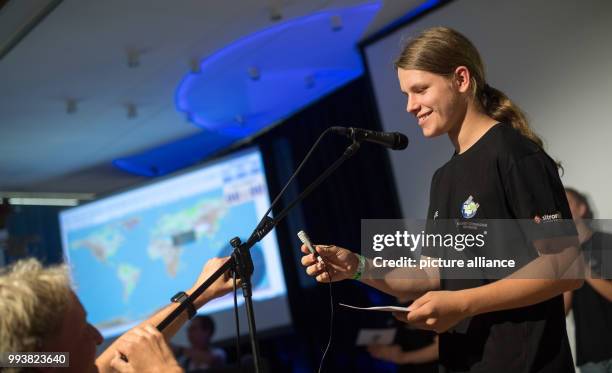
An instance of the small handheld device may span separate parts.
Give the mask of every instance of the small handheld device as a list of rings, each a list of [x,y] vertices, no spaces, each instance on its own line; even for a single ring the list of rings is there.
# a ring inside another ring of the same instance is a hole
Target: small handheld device
[[[308,249],[315,257],[318,262],[323,263],[323,260],[320,255],[316,251],[309,238],[305,231],[302,230],[297,233],[297,235],[300,240]]]

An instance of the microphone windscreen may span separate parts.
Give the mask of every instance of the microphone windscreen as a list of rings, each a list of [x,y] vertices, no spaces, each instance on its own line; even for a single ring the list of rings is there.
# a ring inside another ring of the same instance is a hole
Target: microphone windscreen
[[[392,149],[395,150],[402,150],[407,148],[409,141],[408,137],[402,133],[396,132],[395,135],[396,135],[396,139],[394,145]]]
[[[308,245],[310,242],[308,235],[302,230],[297,233],[297,235],[298,237],[302,243]]]

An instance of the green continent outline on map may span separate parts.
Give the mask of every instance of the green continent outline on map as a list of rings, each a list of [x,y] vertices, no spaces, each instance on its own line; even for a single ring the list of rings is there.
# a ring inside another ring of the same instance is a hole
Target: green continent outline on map
[[[126,303],[131,294],[134,290],[139,279],[141,273],[141,269],[135,266],[125,263],[119,263],[117,270],[117,275],[122,283],[123,287],[123,299]]]
[[[161,259],[165,264],[167,273],[172,277],[175,277],[180,267],[180,257],[183,251],[182,247],[174,243],[172,237],[178,234],[182,234],[186,232],[193,232],[194,240],[200,240],[205,237],[210,238],[214,237],[220,226],[219,221],[228,213],[228,208],[223,198],[208,198],[198,202],[194,205],[185,209],[170,214],[166,214],[161,217],[151,234],[151,239],[147,249],[147,252],[151,260]]]
[[[106,263],[108,259],[115,255],[120,247],[125,241],[124,235],[116,228],[111,225],[102,228],[90,234],[86,238],[74,241],[70,246],[70,249],[75,250],[82,248],[88,249],[94,257],[102,263]]]

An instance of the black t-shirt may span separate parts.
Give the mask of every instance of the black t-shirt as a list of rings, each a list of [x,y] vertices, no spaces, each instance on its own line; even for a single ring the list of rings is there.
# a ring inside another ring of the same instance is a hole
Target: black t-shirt
[[[463,154],[456,154],[434,174],[431,185],[428,218],[428,231],[448,231],[449,227],[436,227],[436,222],[471,222],[481,219],[532,219],[544,216],[552,217],[560,222],[548,221],[546,236],[576,236],[575,226],[562,219],[571,219],[571,215],[555,162],[538,146],[507,124],[497,123]],[[558,296],[541,303],[526,307],[483,314],[463,321],[451,330],[440,335],[440,372],[518,373],[522,372],[557,373],[574,372],[566,330],[562,296]],[[423,255],[446,258],[466,258],[483,255],[489,258],[516,258],[519,267],[536,258],[538,254],[531,242],[539,238],[536,231],[525,231],[517,221],[514,228],[511,222],[502,224],[504,239],[494,236],[486,246],[478,250],[463,251],[423,248]],[[441,268],[441,287],[445,290],[458,290],[480,286],[494,281],[487,274],[475,275],[465,279],[448,279],[454,275]],[[483,230],[495,231],[495,227],[481,226]]]
[[[591,362],[597,362],[612,359],[612,303],[599,294],[586,281],[583,286],[573,293],[572,306],[574,313],[576,332],[576,345],[577,365],[582,365]],[[583,243],[582,248],[590,263],[599,262],[604,250],[612,250],[612,235],[607,233],[595,232],[589,240]]]

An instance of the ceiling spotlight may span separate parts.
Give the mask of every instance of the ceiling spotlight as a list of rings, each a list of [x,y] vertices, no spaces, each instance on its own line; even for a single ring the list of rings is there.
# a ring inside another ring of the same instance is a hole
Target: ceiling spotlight
[[[270,21],[275,22],[279,21],[283,18],[282,14],[279,9],[273,8],[270,11]]]
[[[342,19],[340,16],[332,16],[330,19],[332,32],[333,31],[339,31],[343,28]]]
[[[190,71],[195,74],[199,73],[201,72],[201,68],[199,59],[194,57],[195,58],[191,58],[190,61],[189,65],[190,67]]]
[[[282,1],[280,0],[269,0],[270,8],[269,6],[270,15],[269,13],[270,21],[275,22],[280,20],[283,18],[282,11]]]
[[[133,103],[128,103],[125,105],[127,113],[127,117],[128,119],[132,119],[136,118],[138,114],[137,111],[137,106]]]
[[[77,105],[78,101],[77,100],[72,98],[68,98],[67,100],[66,98],[66,113],[69,114],[74,114],[77,110]]]
[[[260,78],[260,71],[257,67],[253,67],[253,66],[248,68],[248,72],[250,79],[254,81],[258,81]]]
[[[130,68],[135,68],[139,66],[140,64],[140,58],[141,54],[140,50],[132,49],[131,48],[127,50],[127,66]]]

